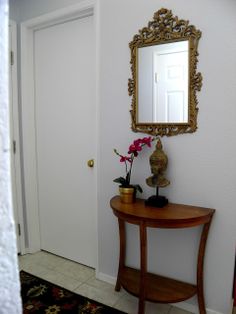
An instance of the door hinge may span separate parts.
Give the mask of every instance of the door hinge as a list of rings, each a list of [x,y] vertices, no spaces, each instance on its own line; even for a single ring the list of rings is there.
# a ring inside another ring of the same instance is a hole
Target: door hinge
[[[19,222],[18,225],[18,235],[21,236],[21,228]]]
[[[10,53],[10,62],[11,66],[14,65],[14,53],[12,50]]]
[[[17,141],[13,140],[13,153],[16,154],[16,142]]]
[[[155,74],[155,80],[154,78],[156,84],[157,82],[158,84],[159,77],[156,71]]]

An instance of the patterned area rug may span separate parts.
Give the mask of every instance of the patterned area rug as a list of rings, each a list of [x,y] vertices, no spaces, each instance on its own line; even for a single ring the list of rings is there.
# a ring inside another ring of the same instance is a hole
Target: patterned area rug
[[[21,291],[23,306],[23,313],[26,314],[40,313],[51,314],[62,314],[66,313],[75,314],[125,314],[125,313],[77,294],[58,286],[32,275],[23,271],[20,272],[21,287]]]

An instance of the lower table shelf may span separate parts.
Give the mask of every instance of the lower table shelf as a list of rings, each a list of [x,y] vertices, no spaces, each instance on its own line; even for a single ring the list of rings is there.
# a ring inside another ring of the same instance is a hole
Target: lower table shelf
[[[179,302],[190,298],[197,293],[197,286],[169,278],[149,273],[147,273],[145,283],[145,299],[149,301],[157,302],[162,303],[166,303]],[[119,281],[122,287],[130,293],[136,296],[139,296],[140,278],[140,271],[129,267],[124,267],[121,271],[119,275]]]

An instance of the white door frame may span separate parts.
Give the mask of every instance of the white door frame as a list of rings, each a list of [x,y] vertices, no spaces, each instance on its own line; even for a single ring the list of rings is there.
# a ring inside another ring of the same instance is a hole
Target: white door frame
[[[10,84],[11,91],[9,92],[10,98],[10,111],[11,147],[11,165],[12,169],[11,173],[12,181],[12,191],[14,200],[13,204],[15,207],[14,211],[15,215],[15,224],[19,226],[21,235],[17,234],[17,238],[19,239],[19,249],[21,254],[25,254],[25,241],[24,218],[23,214],[22,191],[21,161],[21,153],[19,121],[18,91],[17,66],[17,29],[16,22],[12,20],[9,21],[10,33],[10,42],[9,46],[11,51],[10,66],[11,76],[10,74],[11,80]],[[16,227],[16,232],[19,233],[18,226]],[[15,143],[13,149],[13,140]]]
[[[95,75],[96,75],[95,98],[96,123],[95,128],[97,132],[98,128],[98,86],[97,82],[98,76],[98,29],[97,6],[94,0],[86,0],[76,5],[70,6],[26,21],[21,24],[21,86],[22,108],[22,123],[23,145],[23,154],[24,176],[27,229],[29,248],[29,252],[33,253],[40,250],[40,240],[38,194],[37,177],[37,159],[35,137],[35,109],[34,86],[34,31],[48,26],[75,19],[93,15],[95,20],[94,26],[95,37],[96,61]],[[94,167],[95,181],[95,197],[97,201],[97,166]],[[95,226],[96,230],[95,234],[97,234],[97,203],[96,201]],[[98,260],[98,246],[96,241],[96,259],[95,263],[97,266]],[[95,160],[97,161],[97,151],[98,145],[96,144]]]

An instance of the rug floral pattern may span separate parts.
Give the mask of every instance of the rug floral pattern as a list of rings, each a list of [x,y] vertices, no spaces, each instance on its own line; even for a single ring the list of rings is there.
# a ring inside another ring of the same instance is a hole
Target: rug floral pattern
[[[84,297],[58,286],[41,279],[28,273],[21,271],[20,273],[21,287],[21,291],[23,307],[23,314],[32,314],[36,313],[53,314],[62,314],[66,313],[75,314],[125,314],[125,313]]]

